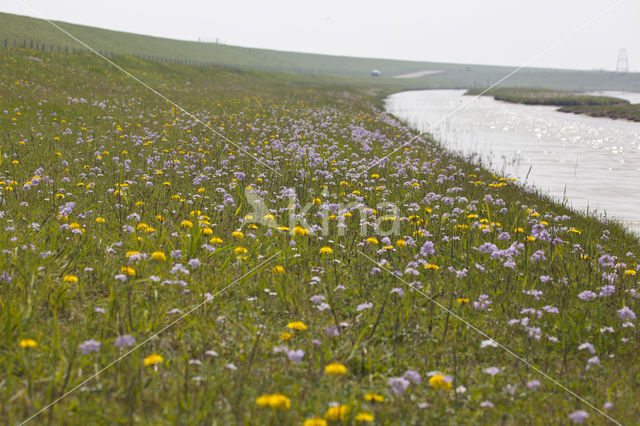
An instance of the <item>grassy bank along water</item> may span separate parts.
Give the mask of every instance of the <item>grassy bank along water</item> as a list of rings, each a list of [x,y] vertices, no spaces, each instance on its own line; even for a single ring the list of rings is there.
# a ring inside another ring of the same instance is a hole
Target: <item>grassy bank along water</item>
[[[507,102],[531,105],[547,105],[560,106],[559,111],[578,114],[583,114],[591,116],[634,121],[640,121],[640,104],[631,104],[626,100],[614,97],[606,96],[589,95],[555,90],[535,88],[495,88],[484,92],[484,89],[470,89],[464,94],[469,95],[477,95],[481,94],[494,97],[494,99]]]
[[[487,91],[484,89],[470,89],[464,94],[469,95],[479,95],[490,96],[501,101],[531,105],[573,106],[614,105],[622,105],[629,104],[628,100],[606,96],[587,95],[563,91],[538,88],[494,88]]]
[[[76,424],[127,423],[178,424],[392,424],[443,423],[563,424],[588,417],[599,424],[606,418],[506,352],[499,342],[620,422],[633,423],[640,419],[637,312],[640,242],[617,224],[575,212],[504,176],[495,175],[446,151],[436,142],[418,135],[381,109],[379,93],[335,79],[150,62],[124,56],[112,59],[197,116],[189,117],[96,57],[8,49],[2,51],[0,90],[1,163],[0,256],[0,416],[9,424],[28,418],[131,349],[137,349],[39,415],[37,422]]]
[[[566,106],[559,109],[559,111],[578,114],[583,114],[595,117],[601,117],[615,119],[620,119],[638,122],[640,122],[640,104],[622,104],[618,105],[586,105]]]

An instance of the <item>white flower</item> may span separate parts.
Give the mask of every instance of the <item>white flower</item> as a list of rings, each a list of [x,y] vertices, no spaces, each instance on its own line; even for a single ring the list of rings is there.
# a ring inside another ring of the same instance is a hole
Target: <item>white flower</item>
[[[498,347],[498,343],[491,339],[486,339],[488,340],[483,340],[481,343],[481,348],[492,347]]]
[[[589,417],[589,415],[586,411],[582,410],[577,410],[570,414],[569,415],[569,419],[575,424],[583,424],[585,420]]]
[[[590,353],[592,354],[596,354],[596,351],[594,345],[588,342],[585,342],[578,347],[578,350],[586,350]]]
[[[501,370],[497,367],[488,367],[483,370],[484,373],[493,376],[497,375],[500,371]]]

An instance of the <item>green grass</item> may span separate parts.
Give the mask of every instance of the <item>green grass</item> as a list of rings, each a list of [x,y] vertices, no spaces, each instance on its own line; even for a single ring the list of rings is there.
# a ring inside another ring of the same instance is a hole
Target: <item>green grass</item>
[[[324,416],[333,402],[348,407],[342,423],[355,425],[358,413],[370,413],[378,424],[567,424],[567,415],[580,408],[588,411],[594,424],[604,424],[606,419],[501,349],[480,346],[485,338],[428,300],[427,295],[522,356],[597,407],[611,401],[609,415],[627,424],[640,421],[638,327],[623,327],[617,312],[625,306],[640,314],[636,276],[640,243],[619,225],[572,211],[521,185],[464,161],[395,120],[380,108],[380,97],[392,88],[369,87],[357,79],[264,73],[213,66],[195,67],[116,56],[114,60],[225,135],[225,140],[95,57],[5,49],[0,66],[0,135],[2,204],[0,244],[0,416],[9,425],[30,417],[126,352],[115,345],[118,336],[131,335],[140,343],[204,300],[206,295],[227,289],[38,416],[35,424],[300,424],[307,419]],[[327,226],[327,235],[274,229],[244,194],[248,186],[258,192],[277,224],[291,228],[291,216],[307,207],[305,229]],[[284,410],[258,406],[260,395],[284,393],[291,403]],[[422,378],[398,395],[388,381],[404,375],[412,369]],[[440,371],[453,378],[452,390],[430,387],[427,372]],[[616,289],[611,295],[586,302],[577,297],[584,291],[600,292],[611,278]],[[301,363],[290,362],[281,346],[305,351]],[[587,341],[593,345],[601,364],[587,366],[592,354],[578,348]],[[346,374],[328,375],[324,369],[330,362],[345,365]],[[90,339],[101,342],[99,350],[84,355],[81,344]],[[486,311],[474,307],[484,294],[493,302]],[[489,243],[504,251],[492,256],[478,249]],[[386,241],[374,224],[397,230]],[[163,362],[145,367],[144,360],[155,353]],[[365,400],[366,393],[377,393],[385,399],[378,403]],[[301,320],[308,329],[295,331],[286,325]],[[413,140],[382,163],[378,161],[408,140]],[[398,212],[387,212],[381,202],[397,204]],[[542,383],[535,391],[525,385],[534,379]],[[612,264],[600,260],[606,253],[616,257]],[[495,377],[484,372],[490,366],[500,369]],[[167,260],[153,260],[156,251],[163,251]],[[528,324],[509,324],[509,320],[527,318]],[[30,338],[37,346],[22,348]]]
[[[391,60],[376,58],[367,58],[287,52],[163,38],[108,30],[56,21],[58,25],[95,49],[108,53],[133,55],[182,61],[192,61],[266,71],[278,71],[291,73],[344,75],[360,77],[367,85],[394,84],[403,89],[446,88],[470,88],[487,87],[501,80],[516,67],[468,64]],[[553,89],[577,91],[596,90],[619,90],[640,91],[640,80],[636,73],[618,73],[599,71],[579,71],[538,68],[524,68],[501,83],[499,87],[547,87]],[[60,46],[63,52],[65,46],[71,50],[85,48],[44,20],[10,14],[0,13],[0,44],[5,41],[12,48],[14,40],[18,47],[45,44],[48,51],[53,44],[55,51]],[[425,70],[439,70],[444,72],[426,77],[390,82],[392,76]],[[383,77],[369,77],[373,69],[381,70]]]

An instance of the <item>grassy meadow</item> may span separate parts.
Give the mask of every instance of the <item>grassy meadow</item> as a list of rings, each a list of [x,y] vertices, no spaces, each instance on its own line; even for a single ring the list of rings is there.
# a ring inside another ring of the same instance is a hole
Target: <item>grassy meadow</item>
[[[573,211],[504,176],[497,176],[448,152],[435,141],[419,135],[381,109],[381,97],[392,90],[336,78],[258,72],[213,66],[197,67],[117,56],[112,59],[197,117],[188,116],[95,56],[8,49],[0,51],[0,182],[1,188],[0,233],[0,417],[5,424],[148,424],[521,424],[607,423],[611,421],[504,350],[497,341],[617,421],[632,424],[640,421],[637,313],[640,241],[614,222]]]

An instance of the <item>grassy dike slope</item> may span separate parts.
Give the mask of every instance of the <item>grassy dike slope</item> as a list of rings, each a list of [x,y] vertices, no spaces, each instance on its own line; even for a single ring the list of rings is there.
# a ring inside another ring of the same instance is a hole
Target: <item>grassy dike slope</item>
[[[198,61],[204,63],[266,71],[278,71],[303,74],[327,74],[359,77],[370,84],[388,84],[395,80],[394,84],[404,89],[421,88],[463,88],[486,87],[501,80],[515,69],[515,63],[513,67],[484,65],[393,60],[288,52],[154,37],[61,22],[55,23],[97,50],[124,55],[139,55],[183,61]],[[640,80],[637,73],[617,73],[602,71],[587,71],[534,68],[523,68],[503,82],[500,86],[547,87],[562,90],[640,90]],[[15,40],[19,48],[24,43],[45,44],[47,49],[68,46],[70,50],[83,47],[44,20],[10,14],[0,13],[0,42],[12,47]],[[425,70],[435,70],[443,72],[421,78],[393,80],[393,76]],[[382,77],[368,77],[373,69],[381,70]],[[429,43],[424,43],[425,55],[429,54]]]
[[[232,141],[221,138],[100,60],[90,56],[6,50],[0,63],[0,122],[2,206],[0,216],[0,334],[0,416],[10,425],[30,416],[139,343],[141,347],[37,417],[38,422],[77,424],[151,423],[156,424],[301,424],[312,419],[357,424],[372,419],[381,424],[452,423],[565,424],[575,410],[585,410],[595,424],[606,419],[465,325],[461,317],[598,407],[611,403],[607,413],[625,424],[640,420],[637,320],[639,242],[619,226],[574,212],[522,186],[454,156],[433,141],[419,136],[379,108],[381,89],[346,84],[343,80],[147,62],[119,56],[115,60]],[[262,198],[267,210],[255,212],[246,191]],[[305,222],[295,228],[289,219],[306,206]],[[147,338],[188,312],[183,319],[146,343]],[[432,298],[455,313],[449,315],[427,298]]]

